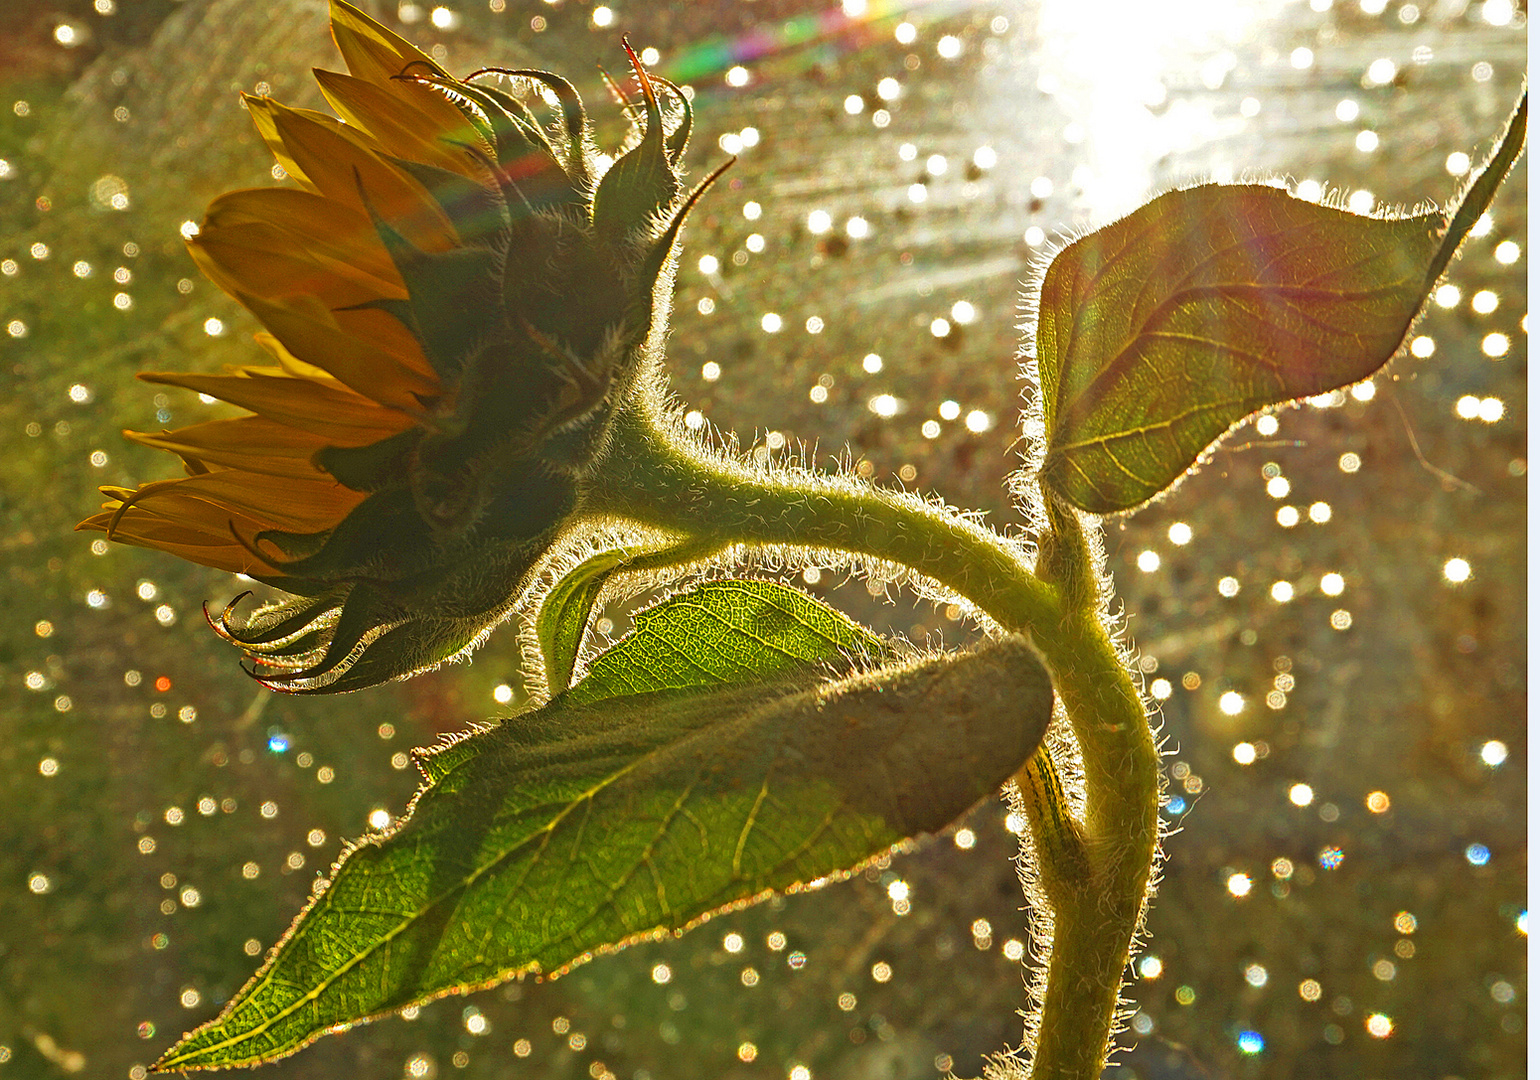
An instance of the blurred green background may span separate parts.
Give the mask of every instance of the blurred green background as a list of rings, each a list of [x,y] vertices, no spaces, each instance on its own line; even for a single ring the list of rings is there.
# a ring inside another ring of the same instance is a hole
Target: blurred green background
[[[515,633],[505,629],[468,665],[336,700],[274,697],[245,678],[198,610],[240,591],[229,577],[70,530],[97,506],[95,486],[173,476],[174,462],[121,440],[119,430],[190,424],[224,408],[133,380],[136,370],[210,370],[255,359],[254,321],[196,274],[177,233],[221,190],[276,182],[237,91],[320,107],[309,67],[339,67],[315,0],[62,0],[0,8],[0,514],[0,704],[0,1077],[136,1077],[178,1034],[210,1016],[248,977],[340,849],[376,813],[399,814],[415,786],[404,752],[522,701]],[[747,451],[830,464],[847,450],[863,474],[983,510],[998,528],[1021,527],[1003,482],[1019,461],[1021,290],[1058,241],[1178,182],[1286,176],[1385,207],[1448,199],[1508,114],[1524,77],[1526,11],[1506,0],[980,4],[739,0],[677,5],[467,0],[462,4],[365,5],[459,72],[490,64],[548,67],[576,80],[611,146],[625,133],[594,66],[623,70],[619,33],[695,94],[694,176],[740,154],[688,226],[670,357],[677,394]],[[1519,1078],[1525,1067],[1525,598],[1527,162],[1520,163],[1417,333],[1425,339],[1371,384],[1246,426],[1164,502],[1109,527],[1109,567],[1169,740],[1168,862],[1130,994],[1137,1011],[1113,1077]],[[720,918],[682,938],[594,961],[555,983],[512,985],[325,1040],[266,1072],[278,1077],[801,1078],[977,1076],[983,1056],[1020,1041],[1025,925],[1004,802],[989,801],[951,832],[844,883]],[[950,645],[971,634],[951,613],[826,575],[804,585],[885,630]]]

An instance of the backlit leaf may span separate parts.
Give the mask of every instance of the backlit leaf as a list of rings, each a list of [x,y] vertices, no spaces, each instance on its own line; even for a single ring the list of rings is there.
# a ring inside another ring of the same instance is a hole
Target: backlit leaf
[[[1049,678],[1024,638],[1010,637],[982,649],[832,680],[818,666],[841,663],[845,647],[811,628],[799,637],[785,624],[763,635],[769,646],[725,661],[688,638],[659,636],[674,606],[741,608],[743,594],[699,592],[662,604],[574,690],[603,681],[580,705],[573,694],[425,756],[427,783],[400,829],[356,846],[262,969],[215,1020],[185,1038],[156,1064],[159,1071],[255,1064],[289,1054],[331,1030],[453,992],[487,986],[522,974],[558,975],[595,952],[693,925],[708,915],[780,890],[835,877],[915,834],[942,828],[1009,778],[1038,747],[1053,709]],[[665,652],[700,652],[700,679],[629,695],[615,673],[644,669]],[[758,654],[774,682],[743,677]],[[640,669],[602,665],[615,653],[629,653]],[[798,649],[815,662],[789,666],[785,655]],[[728,620],[752,633],[756,626],[730,610]]]
[[[1043,476],[1055,493],[1084,510],[1109,514],[1134,508],[1171,486],[1226,432],[1257,410],[1355,383],[1371,375],[1396,353],[1429,293],[1523,147],[1527,94],[1488,165],[1451,212],[1371,218],[1304,201],[1273,187],[1204,185],[1162,195],[1123,219],[1069,244],[1052,262],[1042,284],[1036,340],[1048,442]]]
[[[598,551],[562,577],[542,603],[535,620],[535,630],[545,668],[547,683],[553,695],[568,689],[595,600],[614,572],[631,558],[648,550],[643,548]]]
[[[830,665],[847,666],[852,659],[873,663],[889,657],[890,649],[881,639],[839,612],[789,587],[766,581],[734,580],[706,583],[636,616],[634,631],[621,646],[597,657],[584,679],[566,694],[570,703],[584,704],[608,698],[662,691],[684,692],[742,682],[761,682],[802,672],[811,666]]]

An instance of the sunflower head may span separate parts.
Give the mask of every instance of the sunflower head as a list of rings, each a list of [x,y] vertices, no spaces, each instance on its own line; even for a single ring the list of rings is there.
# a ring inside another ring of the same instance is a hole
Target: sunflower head
[[[419,50],[342,0],[332,0],[332,31],[349,73],[315,72],[335,116],[247,97],[252,120],[295,186],[229,192],[214,201],[189,248],[203,272],[257,317],[271,362],[212,375],[149,372],[140,378],[207,394],[246,409],[250,415],[129,438],[179,455],[188,475],[131,488],[104,487],[104,509],[78,526],[261,580],[295,595],[233,625],[231,606],[211,624],[247,652],[264,684],[297,692],[348,691],[414,673],[467,651],[512,611],[535,563],[578,512],[581,481],[604,447],[616,403],[659,378],[656,351],[666,329],[675,240],[688,210],[713,177],[686,196],[677,167],[691,130],[689,102],[674,84],[649,74],[626,46],[641,96],[635,105],[611,84],[636,123],[631,145],[604,170],[580,96],[566,79],[544,71],[486,69],[457,80]]]

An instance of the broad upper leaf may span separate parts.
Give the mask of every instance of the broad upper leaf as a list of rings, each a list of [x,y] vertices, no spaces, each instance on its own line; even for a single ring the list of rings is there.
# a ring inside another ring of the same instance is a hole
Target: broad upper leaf
[[[1024,638],[1010,637],[983,649],[829,680],[827,665],[849,665],[850,639],[871,646],[876,640],[839,615],[784,587],[740,582],[708,586],[655,608],[633,635],[601,658],[585,681],[549,705],[425,756],[426,785],[400,829],[357,845],[258,974],[213,1021],[185,1038],[156,1064],[161,1071],[256,1064],[289,1054],[331,1030],[453,992],[483,987],[526,973],[557,975],[594,954],[658,932],[681,931],[722,908],[842,873],[916,833],[940,829],[1004,782],[1036,750],[1052,712],[1049,677]],[[713,644],[669,630],[679,613],[699,627],[715,618],[734,627]],[[764,605],[765,617],[744,620],[744,596]],[[630,693],[631,681],[662,672]]]
[[[1084,510],[1107,514],[1133,509],[1175,483],[1216,439],[1258,409],[1317,394],[1367,378],[1395,354],[1429,293],[1523,147],[1527,93],[1486,169],[1451,212],[1372,218],[1297,199],[1273,187],[1204,185],[1160,196],[1133,213],[1068,245],[1050,264],[1041,289],[1036,342],[1048,442],[1043,476],[1055,493]]]

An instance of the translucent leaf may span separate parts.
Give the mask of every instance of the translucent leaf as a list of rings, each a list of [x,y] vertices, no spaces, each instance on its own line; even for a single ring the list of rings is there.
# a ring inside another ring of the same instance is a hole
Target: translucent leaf
[[[775,683],[705,679],[694,688],[594,697],[580,705],[566,697],[426,757],[427,783],[399,830],[356,846],[258,974],[215,1020],[188,1036],[156,1064],[159,1070],[226,1067],[269,1061],[297,1050],[330,1030],[434,998],[528,974],[558,975],[597,952],[696,924],[709,914],[784,889],[834,878],[918,832],[939,830],[999,786],[1036,751],[1051,714],[1052,694],[1046,673],[1025,639],[1012,636],[981,649],[824,682],[805,664],[794,677],[767,651]],[[690,638],[667,641],[640,631],[615,648],[640,660],[695,648]],[[832,664],[840,651],[810,630],[802,647]],[[702,648],[703,671],[720,663]]]
[[[637,615],[635,629],[623,645],[597,658],[584,679],[566,694],[571,703],[584,704],[608,698],[662,691],[687,691],[742,682],[760,682],[805,671],[811,666],[849,666],[851,659],[873,664],[890,656],[890,650],[882,640],[841,613],[793,589],[772,582],[733,580],[707,583]]]
[[[1171,486],[1227,431],[1259,409],[1331,390],[1369,377],[1395,354],[1432,288],[1523,147],[1527,95],[1487,167],[1450,212],[1372,218],[1297,199],[1273,187],[1204,185],[1160,196],[1133,213],[1068,245],[1051,263],[1042,285],[1036,341],[1048,438],[1043,478],[1058,495],[1087,511],[1109,514],[1134,508]]]
[[[594,554],[561,578],[543,602],[535,620],[535,630],[545,668],[547,683],[552,694],[558,694],[568,688],[595,600],[615,570],[637,554],[644,553],[646,549],[611,549]]]
[[[544,599],[535,618],[535,631],[545,668],[548,687],[554,696],[568,689],[597,596],[617,571],[660,562],[676,565],[708,550],[691,541],[662,549],[641,544],[598,551],[564,574]],[[840,631],[847,646],[863,653],[875,647],[874,657],[883,655],[886,647],[876,638],[852,624]],[[810,603],[805,596],[777,585],[768,585],[767,595],[778,597],[783,604],[806,605]],[[714,584],[711,588],[761,587],[750,582]]]

